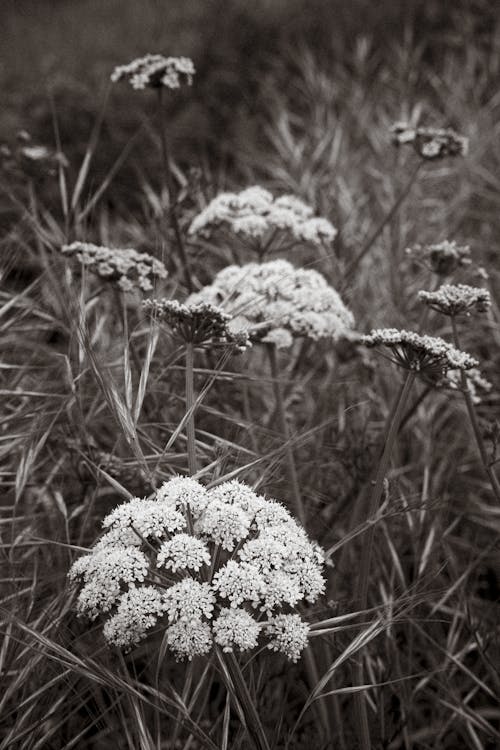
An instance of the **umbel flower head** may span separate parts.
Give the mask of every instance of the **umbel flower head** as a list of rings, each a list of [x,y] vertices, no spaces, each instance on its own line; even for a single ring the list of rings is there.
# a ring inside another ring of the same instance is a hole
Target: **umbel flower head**
[[[111,81],[116,82],[126,78],[134,89],[157,88],[164,87],[177,90],[183,82],[191,86],[195,70],[193,62],[189,57],[166,57],[160,54],[148,54],[143,57],[135,59],[128,64],[116,67],[111,76]]]
[[[309,627],[293,608],[305,601],[313,603],[324,590],[324,553],[281,504],[258,495],[249,487],[237,481],[229,481],[209,490],[191,478],[176,477],[163,484],[151,500],[135,498],[118,506],[103,521],[105,533],[89,553],[76,560],[69,573],[70,580],[80,584],[77,606],[78,614],[103,621],[103,635],[110,645],[128,649],[146,638],[151,631],[164,633],[169,650],[179,659],[207,654],[215,643],[225,651],[255,649],[259,643],[296,661],[307,644]]]
[[[146,253],[140,253],[133,249],[119,249],[105,247],[83,242],[73,242],[72,244],[62,246],[62,252],[66,255],[76,258],[80,264],[103,279],[117,284],[122,291],[132,291],[137,288],[146,291],[153,289],[154,278],[163,279],[167,277],[167,270],[162,262]]]
[[[436,292],[420,291],[418,294],[419,299],[433,309],[446,315],[453,316],[465,313],[469,315],[472,311],[481,312],[486,312],[491,305],[491,300],[489,291],[481,288],[460,284],[456,285],[442,285]]]
[[[406,144],[412,145],[418,155],[424,159],[433,160],[449,156],[466,156],[468,149],[468,139],[460,135],[450,128],[414,127],[405,122],[397,122],[391,128],[394,144],[398,146]]]
[[[433,337],[404,330],[392,329],[373,329],[370,334],[362,337],[362,343],[369,347],[383,347],[390,350],[389,359],[403,368],[417,372],[424,380],[434,385],[441,385],[449,370],[467,370],[478,366],[478,362],[468,354],[457,349],[439,337]]]
[[[313,216],[313,210],[294,195],[286,195],[276,198],[268,191],[258,186],[254,186],[237,193],[225,192],[220,194],[207,205],[193,220],[188,233],[209,236],[219,228],[227,229],[242,238],[251,242],[258,241],[260,247],[279,249],[285,242],[289,244],[291,240],[317,246],[331,242],[338,232],[328,220]]]
[[[227,343],[236,345],[239,349],[244,349],[249,344],[248,337],[245,332],[238,333],[231,330],[229,326],[231,315],[225,312],[221,308],[206,302],[201,302],[189,304],[182,304],[175,300],[162,299],[144,300],[143,306],[154,317],[165,321],[178,336],[184,341],[200,345],[204,343],[223,344]]]
[[[354,324],[353,316],[343,303],[338,293],[329,285],[324,277],[315,270],[297,269],[286,260],[275,260],[262,263],[251,263],[241,266],[231,265],[218,273],[211,284],[188,298],[191,303],[204,301],[219,305],[233,316],[230,326],[232,330],[247,330],[252,340],[272,343],[282,348],[291,346],[295,337],[308,337],[315,340],[325,338],[336,339]]]
[[[452,273],[459,268],[470,265],[472,261],[471,256],[470,247],[465,245],[458,245],[456,241],[450,241],[446,240],[439,243],[423,245],[418,244],[406,249],[406,253],[420,261],[436,274],[442,276],[446,276]]]
[[[477,404],[481,403],[483,394],[489,393],[493,387],[491,383],[484,377],[479,369],[472,368],[465,373],[465,384],[473,402]],[[443,383],[443,387],[447,387],[455,391],[464,391],[464,386],[462,380],[460,371],[451,370],[447,373],[447,377]]]

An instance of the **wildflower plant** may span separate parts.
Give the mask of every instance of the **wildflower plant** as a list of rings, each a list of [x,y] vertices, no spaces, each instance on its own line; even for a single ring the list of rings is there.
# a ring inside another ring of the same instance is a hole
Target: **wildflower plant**
[[[435,160],[450,156],[465,156],[468,151],[468,139],[449,128],[419,127],[414,127],[405,122],[397,122],[390,128],[395,146],[406,145],[412,145],[417,154],[424,160]]]
[[[137,58],[127,64],[116,67],[111,76],[112,83],[124,80],[128,81],[133,89],[157,88],[164,87],[170,89],[178,89],[183,84],[191,85],[195,71],[193,61],[187,57],[166,57],[160,54],[148,54],[142,57]]]
[[[458,349],[441,338],[418,334],[411,331],[390,328],[373,330],[370,334],[362,337],[361,342],[368,347],[382,347],[389,350],[388,358],[396,364],[419,375],[423,379],[432,384],[441,384],[442,379],[446,376],[449,370],[468,370],[479,365],[478,361],[468,354]]]
[[[80,583],[77,605],[78,614],[103,622],[103,634],[108,644],[128,650],[154,632],[164,632],[168,649],[180,660],[208,654],[216,644],[225,652],[255,650],[261,643],[296,662],[307,645],[309,626],[294,609],[305,602],[314,602],[324,590],[323,566],[324,556],[320,547],[309,540],[303,529],[280,503],[260,496],[238,481],[227,482],[209,490],[193,479],[177,477],[163,484],[151,500],[135,498],[118,506],[103,521],[105,532],[90,552],[75,561],[69,573],[69,580]]]
[[[445,315],[452,316],[463,314],[470,315],[473,311],[481,313],[487,311],[491,305],[491,300],[489,290],[462,284],[456,285],[442,285],[436,292],[420,291],[418,295],[419,299],[431,308]]]
[[[241,266],[231,265],[219,272],[212,283],[188,298],[188,302],[194,303],[203,301],[218,305],[233,316],[230,326],[234,330],[247,331],[251,340],[271,343],[280,348],[289,348],[297,337],[306,337],[314,340],[327,339],[336,340],[354,324],[354,318],[334,288],[330,286],[324,277],[313,269],[297,269],[286,260],[274,260],[262,263],[251,263]]]
[[[143,301],[143,306],[152,317],[161,321],[171,328],[174,333],[185,342],[200,345],[208,343],[212,345],[219,344],[235,344],[243,350],[248,342],[246,333],[236,333],[230,329],[231,315],[211,303],[202,302],[190,304],[184,304],[175,300],[163,299],[152,299]]]
[[[62,253],[68,257],[76,259],[82,266],[102,279],[114,284],[123,291],[127,292],[136,290],[149,291],[153,289],[155,280],[167,278],[167,270],[161,261],[146,253],[140,253],[133,249],[121,249],[99,246],[85,242],[75,242],[62,246]]]
[[[469,266],[472,262],[470,247],[467,245],[460,245],[455,241],[445,240],[439,243],[429,244],[424,245],[418,244],[412,246],[406,249],[406,254],[420,262],[438,276],[448,276],[458,269]]]
[[[256,249],[261,259],[267,251],[282,249],[298,243],[317,247],[332,243],[338,231],[327,219],[313,216],[313,209],[294,195],[284,195],[276,198],[267,190],[259,186],[252,186],[238,193],[226,192],[219,194],[193,219],[189,229],[189,235],[210,237],[220,230],[228,231]]]

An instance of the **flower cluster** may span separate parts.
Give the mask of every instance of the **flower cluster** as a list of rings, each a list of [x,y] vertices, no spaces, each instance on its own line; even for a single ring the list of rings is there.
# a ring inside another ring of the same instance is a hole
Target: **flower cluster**
[[[259,264],[251,263],[241,266],[232,265],[219,272],[211,284],[189,297],[188,301],[195,302],[205,301],[222,307],[233,316],[230,326],[232,330],[247,330],[252,340],[272,343],[281,348],[291,346],[295,337],[308,337],[315,340],[323,338],[336,339],[354,324],[353,316],[343,303],[336,290],[330,286],[322,275],[313,270],[297,269],[285,260],[275,260]]]
[[[178,89],[184,81],[191,86],[195,70],[192,60],[186,57],[166,57],[160,54],[148,54],[143,57],[135,59],[128,64],[116,67],[111,76],[112,83],[124,79],[128,80],[134,89],[157,88],[166,87],[172,89]]]
[[[432,160],[450,156],[466,156],[468,149],[468,139],[456,133],[452,128],[414,127],[405,122],[397,122],[391,128],[394,145],[411,144],[419,155],[425,159]]]
[[[471,254],[469,246],[458,245],[456,241],[445,241],[439,243],[424,245],[418,244],[406,249],[406,253],[425,264],[431,270],[438,275],[442,276],[446,276],[452,273],[457,269],[471,264]]]
[[[492,384],[484,377],[478,368],[472,368],[465,373],[465,384],[470,394],[472,401],[478,405],[482,400],[481,393],[489,393],[492,389]],[[447,374],[446,380],[442,385],[456,391],[463,390],[464,386],[460,371],[450,370]]]
[[[307,644],[309,627],[293,609],[302,601],[314,602],[324,590],[323,566],[324,554],[279,502],[264,499],[239,481],[229,481],[209,490],[191,478],[176,477],[163,484],[151,500],[135,498],[117,507],[103,521],[105,533],[89,553],[75,561],[69,573],[71,581],[82,581],[77,602],[78,612],[94,619],[104,615],[103,633],[108,643],[126,649],[141,641],[154,629],[164,631],[166,645],[178,659],[207,654],[215,643],[225,651],[254,649],[260,640],[272,650],[279,651],[295,662]]]
[[[484,312],[491,306],[491,299],[488,290],[483,289],[462,284],[457,285],[442,285],[436,292],[420,291],[418,294],[419,299],[433,309],[446,315],[453,316],[464,313],[469,314],[473,311]]]
[[[258,240],[261,248],[290,239],[318,246],[332,241],[337,232],[331,223],[326,219],[313,216],[313,210],[294,195],[286,195],[276,198],[268,191],[258,186],[254,186],[237,193],[222,192],[205,207],[194,219],[189,229],[190,234],[210,235],[218,226],[228,228],[237,235],[247,240]]]
[[[232,343],[242,350],[248,345],[248,336],[243,332],[238,333],[230,329],[231,315],[215,305],[208,302],[200,302],[184,304],[174,300],[162,299],[144,300],[143,306],[153,317],[158,318],[166,322],[176,335],[181,337],[183,341],[200,345],[207,342],[218,343]]]
[[[167,275],[167,270],[162,262],[146,253],[140,253],[133,249],[115,249],[83,242],[75,242],[62,247],[62,252],[77,259],[81,265],[102,278],[112,282],[116,282],[120,289],[127,292],[138,288],[144,291],[152,290],[154,278],[164,279]]]
[[[27,175],[35,177],[54,176],[59,168],[68,168],[68,163],[63,153],[43,145],[34,143],[30,134],[24,130],[17,132],[15,142],[0,144],[0,168],[6,172],[9,176],[18,178]]]
[[[390,349],[392,355],[391,360],[406,369],[415,371],[424,379],[432,384],[441,385],[449,370],[467,370],[478,366],[478,362],[468,354],[457,349],[439,337],[433,337],[404,330],[392,329],[375,329],[368,335],[362,337],[362,343],[369,347],[384,347]]]

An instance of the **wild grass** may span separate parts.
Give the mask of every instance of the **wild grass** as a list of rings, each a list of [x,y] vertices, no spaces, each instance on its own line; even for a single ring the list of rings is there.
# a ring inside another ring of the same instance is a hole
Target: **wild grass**
[[[390,35],[383,46],[361,28],[350,45],[338,38],[316,49],[305,32],[298,46],[281,37],[279,51],[261,58],[236,107],[227,142],[208,92],[216,76],[201,70],[203,98],[194,102],[206,119],[202,144],[183,139],[190,92],[171,108],[170,179],[175,180],[177,231],[168,220],[170,184],[166,190],[153,97],[125,90],[95,104],[84,135],[76,127],[72,143],[61,99],[43,112],[51,147],[68,152],[69,166],[52,174],[4,175],[2,182],[2,284],[0,292],[1,458],[0,749],[152,748],[341,748],[464,748],[492,750],[500,745],[499,572],[498,532],[500,511],[490,479],[498,477],[500,358],[498,231],[499,98],[495,83],[500,65],[494,16],[483,28],[487,4],[461,4],[448,14],[446,29],[426,18],[428,36],[419,34],[418,14],[408,13],[403,37]],[[78,619],[67,573],[72,561],[96,542],[104,515],[125,498],[148,495],[166,479],[189,471],[208,487],[234,477],[302,512],[307,530],[328,553],[327,594],[303,613],[311,625],[309,654],[296,664],[268,651],[227,660],[219,654],[179,664],[166,652],[159,634],[125,655],[106,647],[100,626]],[[232,261],[230,245],[193,240],[186,232],[192,218],[218,191],[253,185],[298,195],[340,230],[330,250],[293,249],[286,259],[322,272],[353,311],[359,333],[378,327],[406,328],[444,337],[476,357],[493,387],[478,404],[415,380],[398,401],[405,375],[396,366],[351,342],[301,342],[270,357],[262,344],[236,355],[185,346],[145,314],[138,294],[124,295],[72,264],[59,252],[63,243],[79,240],[146,251],[165,262],[170,275],[152,293],[184,300],[189,290],[175,232],[182,236],[195,290]],[[471,245],[473,263],[452,280],[486,286],[493,297],[489,313],[451,321],[433,311],[424,314],[416,292],[436,286],[437,278],[406,256],[405,247],[448,239]],[[390,143],[389,125],[401,119],[454,128],[471,139],[468,157],[421,163],[412,151]],[[151,49],[147,22],[127,3],[127,37],[101,49],[100,32],[92,51],[106,77],[114,65]],[[187,28],[186,47],[174,53],[195,55],[187,11],[178,6],[179,23]],[[138,24],[147,49],[129,39]],[[113,140],[112,158],[101,161],[100,150]],[[273,34],[283,16],[269,9]],[[266,27],[266,12],[259,7],[257,28]],[[73,64],[81,65],[89,51],[82,47]],[[159,17],[153,3],[147,3],[149,19]]]

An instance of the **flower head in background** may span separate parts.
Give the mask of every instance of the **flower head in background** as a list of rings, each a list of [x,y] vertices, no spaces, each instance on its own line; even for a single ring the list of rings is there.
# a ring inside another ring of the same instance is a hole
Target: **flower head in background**
[[[382,347],[390,351],[389,359],[403,368],[416,372],[425,380],[433,385],[441,385],[449,370],[467,370],[478,366],[478,362],[468,354],[459,350],[439,337],[433,337],[419,334],[410,331],[394,329],[377,329],[362,338],[362,343],[369,347]]]
[[[148,291],[153,289],[153,283],[155,279],[165,279],[167,275],[167,270],[162,262],[146,253],[140,253],[133,249],[115,249],[83,242],[73,242],[72,244],[63,246],[62,251],[65,255],[75,258],[83,266],[101,278],[117,284],[122,291],[132,291],[136,289]]]
[[[229,481],[208,491],[194,479],[178,477],[164,483],[151,500],[133,499],[120,505],[104,519],[105,533],[89,553],[76,560],[69,573],[70,581],[82,582],[77,601],[78,612],[93,619],[102,618],[104,637],[109,644],[128,649],[145,638],[154,629],[164,631],[168,648],[179,660],[209,653],[215,641],[225,651],[256,649],[259,640],[296,661],[307,644],[309,626],[292,609],[302,601],[314,602],[324,590],[323,552],[278,502],[264,499],[239,481]]]
[[[325,338],[335,340],[354,325],[353,316],[344,304],[335,289],[331,287],[323,276],[314,270],[297,269],[285,260],[275,260],[262,263],[251,263],[241,266],[231,265],[218,273],[211,284],[188,298],[191,303],[204,301],[219,305],[233,316],[229,325],[232,330],[247,331],[252,340],[272,343],[282,348],[291,346],[295,337],[306,337],[316,340]]]
[[[234,332],[230,327],[231,315],[225,312],[219,307],[207,302],[202,302],[183,304],[175,300],[162,299],[144,300],[143,306],[154,317],[164,321],[183,341],[199,345],[210,342],[214,344],[232,344],[243,351],[249,343],[248,337],[245,332]]]
[[[466,245],[458,245],[456,241],[445,241],[439,243],[424,245],[418,244],[406,249],[406,253],[417,260],[420,261],[436,274],[442,276],[446,276],[452,273],[459,268],[470,265],[472,261],[471,256],[470,247]]]
[[[419,156],[428,160],[434,160],[450,156],[465,156],[468,151],[468,139],[460,135],[450,128],[414,127],[405,122],[397,122],[391,128],[393,143],[398,146],[408,144],[412,145]]]
[[[489,291],[478,287],[474,287],[462,284],[456,285],[442,285],[436,292],[420,291],[418,294],[419,299],[433,309],[445,315],[452,316],[463,314],[469,314],[474,311],[479,312],[486,312],[491,305],[491,300]]]
[[[291,241],[317,246],[332,242],[338,232],[329,221],[323,218],[313,216],[313,210],[294,195],[286,195],[276,198],[268,191],[258,186],[254,186],[237,193],[221,193],[208,204],[193,220],[189,229],[191,235],[200,234],[208,237],[219,228],[227,229],[246,241],[258,241],[261,248],[277,249]]]
[[[116,67],[111,76],[111,81],[116,82],[126,78],[134,89],[157,88],[164,87],[177,90],[183,82],[191,86],[195,70],[194,65],[191,59],[187,57],[166,57],[160,54],[148,54],[143,57],[135,59],[128,64]]]
[[[472,368],[465,373],[466,385],[472,400],[476,405],[482,402],[482,395],[491,392],[493,386],[482,374],[478,368]],[[454,370],[450,370],[447,374],[445,381],[443,381],[443,387],[447,387],[455,391],[463,391],[463,385],[460,371]]]

